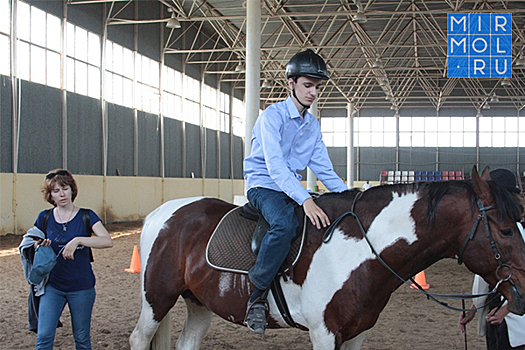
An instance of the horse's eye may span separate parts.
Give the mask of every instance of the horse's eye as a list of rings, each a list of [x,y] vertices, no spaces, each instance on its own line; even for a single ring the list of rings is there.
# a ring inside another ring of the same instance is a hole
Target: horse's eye
[[[500,233],[504,236],[508,237],[512,237],[513,233],[511,229],[502,229],[504,230],[500,230]]]

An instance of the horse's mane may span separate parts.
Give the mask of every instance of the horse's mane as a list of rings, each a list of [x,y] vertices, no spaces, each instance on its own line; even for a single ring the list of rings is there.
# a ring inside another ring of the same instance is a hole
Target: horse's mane
[[[473,214],[477,209],[477,197],[471,180],[450,180],[452,181],[419,182],[404,184],[388,184],[374,187],[368,190],[374,192],[384,190],[390,193],[395,193],[402,194],[419,192],[423,197],[427,196],[428,204],[426,216],[430,222],[434,222],[440,201],[447,195],[458,194],[466,191],[470,205],[470,209]],[[498,220],[503,221],[508,218],[510,218],[518,223],[521,219],[523,209],[515,195],[510,192],[496,182],[489,180],[488,182],[497,206],[498,214]],[[327,193],[322,195],[319,199],[323,201],[335,197],[351,203],[357,194],[364,191],[359,188],[354,188],[350,190],[340,193]]]
[[[466,191],[470,204],[471,213],[474,213],[476,206],[477,196],[474,190],[473,185],[471,180],[451,180],[453,181],[433,182],[425,182],[427,189],[428,200],[427,219],[433,223],[439,203],[445,195]],[[512,193],[492,180],[489,180],[488,183],[494,198],[498,213],[498,218],[501,222],[508,218],[517,222],[521,220],[522,209],[520,207],[518,202]]]

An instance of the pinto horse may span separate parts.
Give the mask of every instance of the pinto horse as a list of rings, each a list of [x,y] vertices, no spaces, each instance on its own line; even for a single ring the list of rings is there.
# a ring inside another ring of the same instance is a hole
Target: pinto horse
[[[490,180],[488,168],[479,176],[474,166],[471,181],[427,182],[378,186],[363,192],[357,189],[337,194],[324,194],[315,201],[337,226],[323,239],[326,229],[319,230],[310,223],[306,224],[305,246],[294,269],[293,278],[280,281],[292,317],[299,329],[308,330],[314,350],[339,349],[359,349],[367,329],[373,327],[393,292],[403,283],[400,279],[408,279],[443,258],[455,258],[463,262],[470,271],[481,276],[508,300],[508,309],[515,314],[525,314],[525,244],[516,226],[521,214],[519,205],[509,192]],[[237,206],[217,199],[207,198],[190,198],[167,202],[148,215],[145,221],[141,238],[141,259],[143,263],[140,318],[130,338],[131,350],[148,350],[153,338],[169,335],[169,330],[160,332],[159,326],[181,294],[187,304],[187,318],[177,343],[178,350],[199,349],[214,313],[228,321],[241,325],[245,316],[247,301],[254,287],[245,274],[217,270],[207,263],[205,253],[208,240],[222,217]],[[271,292],[269,298],[270,311],[268,328],[289,327],[282,318]],[[353,215],[341,216],[351,210]]]

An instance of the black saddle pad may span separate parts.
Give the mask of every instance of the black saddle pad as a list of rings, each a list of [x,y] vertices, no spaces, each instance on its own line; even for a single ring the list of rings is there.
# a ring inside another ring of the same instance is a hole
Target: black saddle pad
[[[253,235],[257,222],[241,216],[242,207],[237,207],[228,212],[221,220],[212,235],[208,243],[206,251],[206,257],[208,264],[217,269],[225,271],[247,274],[249,269],[255,264],[256,258],[251,249],[251,243]],[[296,264],[303,246],[305,234],[304,229],[301,237],[295,240],[292,245],[287,261],[292,261],[292,267]]]

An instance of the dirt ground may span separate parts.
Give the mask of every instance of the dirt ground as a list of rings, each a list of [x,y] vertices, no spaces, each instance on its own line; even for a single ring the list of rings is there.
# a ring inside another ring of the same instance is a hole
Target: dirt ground
[[[134,245],[139,245],[141,222],[106,225],[115,242],[113,249],[94,250],[95,260],[93,266],[97,279],[97,296],[92,321],[92,339],[93,349],[111,349],[116,350],[129,349],[128,339],[138,318],[139,310],[139,273],[132,274],[124,271],[130,264]],[[402,286],[393,295],[374,328],[370,330],[361,350],[390,350],[429,349],[442,350],[465,349],[465,338],[460,332],[457,325],[459,314],[427,300],[425,296],[407,286]],[[24,278],[17,247],[22,237],[3,235],[0,239],[0,265],[2,272],[0,283],[0,350],[30,349],[35,347],[36,335],[27,330],[27,305],[28,285]],[[267,350],[276,349],[312,349],[307,332],[294,329],[268,330],[264,336],[252,334],[244,327],[229,323],[215,316],[203,344],[202,350],[219,349]],[[436,293],[470,293],[473,274],[452,260],[442,260],[425,271],[426,280],[430,287],[429,291]],[[57,330],[55,349],[74,349],[69,312],[66,308],[62,316],[64,327]],[[172,321],[172,349],[183,325],[186,310],[183,301],[179,300],[171,313]],[[477,336],[474,321],[468,327],[468,349],[485,349],[484,339]],[[445,300],[452,305],[460,307],[462,302]]]

